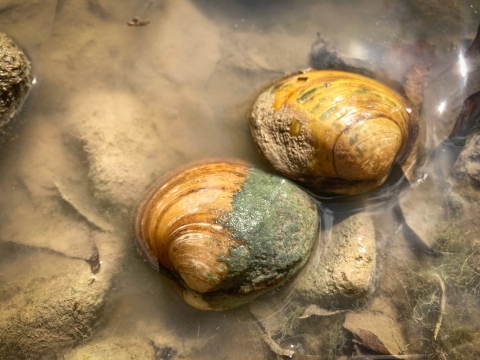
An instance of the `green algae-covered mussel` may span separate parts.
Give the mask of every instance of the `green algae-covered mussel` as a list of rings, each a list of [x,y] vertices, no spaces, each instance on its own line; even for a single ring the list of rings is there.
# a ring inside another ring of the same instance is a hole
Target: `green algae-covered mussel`
[[[137,210],[134,224],[138,249],[151,265],[176,280],[180,287],[184,300],[194,307],[205,310],[223,310],[241,305],[268,291],[277,287],[296,274],[306,262],[317,235],[320,219],[315,203],[302,191],[289,181],[253,168],[241,162],[222,161],[189,166],[161,180],[147,195]]]

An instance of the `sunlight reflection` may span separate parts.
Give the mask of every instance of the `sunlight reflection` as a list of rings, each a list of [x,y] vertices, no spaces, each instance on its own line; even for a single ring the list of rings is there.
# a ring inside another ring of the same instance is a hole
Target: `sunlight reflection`
[[[465,59],[462,53],[460,53],[459,58],[459,64],[461,76],[464,78],[466,77],[468,69],[467,66]]]
[[[445,109],[446,105],[446,101],[442,101],[438,107],[438,112],[441,114]]]

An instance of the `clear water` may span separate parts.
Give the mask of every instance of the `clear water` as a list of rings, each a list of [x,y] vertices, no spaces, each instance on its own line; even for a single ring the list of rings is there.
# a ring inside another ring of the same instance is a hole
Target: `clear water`
[[[205,158],[236,157],[268,170],[255,148],[246,121],[247,112],[261,89],[285,74],[309,67],[310,52],[319,32],[345,59],[352,59],[398,82],[410,60],[398,55],[403,46],[424,40],[436,47],[436,61],[431,73],[436,75],[456,61],[463,45],[473,38],[478,24],[479,2],[458,2],[460,18],[453,12],[419,11],[409,2],[400,0],[336,1],[233,1],[173,0],[133,1],[91,0],[83,2],[66,0],[28,1],[7,0],[0,4],[0,29],[16,40],[32,60],[37,79],[13,135],[0,152],[0,290],[0,308],[11,305],[11,298],[28,289],[31,279],[49,279],[55,290],[54,273],[62,274],[63,260],[81,257],[88,245],[84,238],[97,236],[99,229],[116,229],[112,258],[107,245],[99,246],[101,269],[94,281],[102,281],[102,270],[111,274],[91,329],[65,342],[68,347],[44,352],[45,358],[53,358],[76,344],[98,343],[113,338],[151,340],[155,343],[158,359],[169,358],[167,346],[171,346],[186,358],[211,359],[276,358],[261,337],[262,328],[246,307],[226,312],[201,312],[186,306],[162,277],[141,260],[133,244],[130,223],[133,208],[147,186],[159,176],[188,162]],[[309,321],[280,342],[284,348],[298,348],[298,357],[329,358],[320,351],[327,348],[326,341],[316,340],[336,324]],[[429,117],[427,143],[434,148],[446,134],[442,126]],[[379,216],[378,238],[391,239],[395,219]],[[443,89],[430,87],[427,93],[426,112],[434,113]],[[142,27],[128,26],[127,22],[135,17],[148,20],[150,24]],[[93,155],[107,154],[114,165],[92,161]],[[119,171],[110,177],[94,179],[101,171]],[[117,188],[103,187],[105,179],[118,182]],[[479,322],[477,317],[469,326],[477,331]],[[391,244],[386,241],[380,246],[385,253]],[[373,206],[371,213],[384,212]],[[74,245],[81,238],[82,246]]]

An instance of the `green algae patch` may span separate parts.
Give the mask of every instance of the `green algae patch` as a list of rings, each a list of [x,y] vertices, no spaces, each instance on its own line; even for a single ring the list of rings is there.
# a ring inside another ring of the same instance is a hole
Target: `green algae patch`
[[[236,293],[243,294],[257,293],[280,284],[298,272],[306,262],[317,234],[320,220],[315,203],[301,190],[288,180],[253,169],[249,170],[241,191],[236,193],[233,200],[233,210],[220,219],[219,223],[228,228],[232,233],[232,240],[239,241],[240,245],[232,247],[228,257],[223,257],[218,261],[224,261],[228,265],[229,271],[222,284],[222,288],[229,288]]]

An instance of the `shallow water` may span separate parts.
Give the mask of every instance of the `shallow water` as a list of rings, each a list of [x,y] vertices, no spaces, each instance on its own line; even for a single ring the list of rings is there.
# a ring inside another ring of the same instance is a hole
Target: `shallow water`
[[[276,358],[262,338],[262,327],[246,307],[224,312],[200,312],[183,303],[167,282],[141,259],[133,244],[131,222],[133,209],[150,183],[167,172],[192,161],[208,158],[229,157],[239,158],[270,171],[256,150],[247,125],[246,115],[259,91],[285,74],[310,67],[311,48],[319,36],[328,41],[342,57],[398,82],[412,60],[400,51],[405,46],[423,40],[437,48],[432,74],[437,75],[456,61],[463,45],[474,37],[479,19],[480,2],[458,2],[462,18],[421,12],[405,0],[341,1],[172,1],[54,0],[38,1],[6,0],[0,7],[0,30],[16,40],[32,60],[36,75],[36,82],[20,115],[12,137],[0,152],[0,290],[0,304],[10,307],[12,298],[23,296],[25,311],[30,314],[28,293],[42,288],[42,279],[49,283],[55,295],[55,273],[70,270],[59,265],[68,259],[77,259],[82,265],[96,246],[100,255],[101,270],[92,275],[89,268],[82,269],[99,289],[89,327],[63,341],[66,347],[39,354],[51,359],[79,344],[98,343],[111,338],[149,340],[156,351],[156,359],[171,359],[174,353],[189,358]],[[323,320],[316,323],[310,319],[292,330],[280,342],[284,348],[297,348],[300,354],[328,358],[324,329],[336,326],[336,321]],[[447,90],[440,86],[427,88],[425,110],[427,117],[427,145],[433,149],[446,135],[434,112]],[[379,204],[367,202],[367,210],[377,215],[380,254],[386,254],[395,236],[395,222]],[[337,221],[353,208],[335,199],[330,206]],[[288,313],[289,294],[279,293],[274,308]],[[387,286],[382,295],[389,293],[398,309],[402,307],[397,288]],[[396,259],[410,261],[408,247],[402,245],[393,252]],[[126,26],[133,17],[150,20],[150,24],[143,27]],[[475,318],[466,328],[478,330],[479,318]],[[395,268],[388,270],[379,279],[391,279]],[[454,298],[465,298],[469,293],[455,290]],[[103,233],[115,234],[114,240],[104,240]],[[428,161],[423,173],[433,174]],[[18,348],[17,358],[25,358],[23,350]],[[343,354],[353,353],[350,344]],[[327,210],[325,222],[332,221]]]

